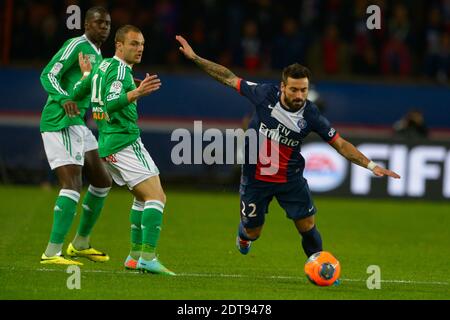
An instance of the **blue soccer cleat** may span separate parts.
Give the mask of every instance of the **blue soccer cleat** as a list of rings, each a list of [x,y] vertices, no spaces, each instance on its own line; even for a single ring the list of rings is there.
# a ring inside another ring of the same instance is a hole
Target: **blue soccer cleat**
[[[246,255],[250,250],[251,245],[252,241],[242,240],[238,235],[236,239],[236,244],[237,248],[241,254]]]
[[[145,273],[159,274],[162,275],[175,276],[176,274],[170,270],[160,263],[158,259],[156,257],[152,260],[148,260],[148,261],[141,258],[139,258],[137,265],[137,269]]]

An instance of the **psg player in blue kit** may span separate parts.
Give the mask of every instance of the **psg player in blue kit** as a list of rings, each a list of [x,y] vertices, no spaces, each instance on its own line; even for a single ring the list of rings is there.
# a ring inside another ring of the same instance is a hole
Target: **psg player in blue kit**
[[[400,179],[399,175],[376,164],[365,156],[353,145],[341,137],[313,103],[307,100],[309,87],[310,73],[307,68],[297,63],[287,67],[283,70],[280,88],[271,84],[255,84],[239,78],[226,68],[198,56],[182,36],[175,37],[181,45],[180,50],[186,57],[196,63],[201,69],[220,82],[235,89],[242,95],[248,98],[255,107],[255,113],[248,128],[257,131],[264,141],[259,141],[258,159],[255,164],[247,163],[243,165],[240,190],[241,202],[241,216],[236,243],[241,254],[248,254],[252,242],[258,239],[261,233],[269,204],[274,196],[285,211],[288,218],[292,219],[302,238],[302,246],[307,257],[322,250],[322,239],[316,227],[314,217],[317,210],[313,203],[307,182],[303,177],[305,161],[300,152],[303,139],[311,132],[315,132],[349,161],[370,170],[378,177],[387,176]],[[276,152],[277,158],[271,163],[276,166],[276,170],[267,170],[267,153]],[[250,155],[250,146],[246,140],[245,150],[246,160]],[[271,152],[261,153],[264,148],[270,148]]]

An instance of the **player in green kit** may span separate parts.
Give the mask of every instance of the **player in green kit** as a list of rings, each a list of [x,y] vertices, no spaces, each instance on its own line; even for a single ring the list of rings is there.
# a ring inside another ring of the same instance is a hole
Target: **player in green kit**
[[[88,58],[80,56],[80,67],[84,75],[81,81],[75,84],[72,98],[78,100],[90,94],[92,105],[93,116],[97,123],[99,131],[99,155],[106,161],[108,170],[117,184],[121,186],[127,185],[134,197],[130,215],[131,229],[131,250],[125,262],[125,268],[130,269],[136,269],[154,274],[175,275],[172,271],[163,266],[157,257],[155,252],[160,234],[166,198],[159,177],[159,171],[143,144],[140,137],[140,130],[137,124],[137,100],[159,89],[162,84],[156,75],[151,76],[147,74],[144,80],[136,87],[132,73],[132,68],[134,64],[140,63],[144,47],[144,37],[139,29],[130,25],[125,25],[118,30],[115,37],[116,49],[115,56],[104,60],[96,67],[91,67]]]
[[[40,77],[42,85],[48,94],[48,99],[41,116],[40,128],[45,150],[51,169],[55,171],[61,186],[54,208],[53,224],[49,242],[46,249],[41,258],[41,264],[75,264],[79,265],[83,263],[66,258],[62,254],[63,243],[75,216],[82,186],[82,170],[84,165],[84,171],[90,184],[82,203],[83,210],[80,223],[75,238],[69,245],[66,252],[70,257],[84,257],[97,262],[104,262],[109,260],[109,255],[90,247],[90,233],[100,214],[105,199],[111,187],[111,178],[98,155],[98,144],[92,133],[86,126],[84,118],[86,111],[90,105],[90,99],[88,98],[75,102],[70,97],[73,86],[80,79],[81,75],[78,59],[80,52],[94,65],[100,64],[102,58],[100,46],[109,37],[111,20],[108,11],[102,7],[93,7],[86,12],[85,23],[85,35],[67,40],[44,69]]]

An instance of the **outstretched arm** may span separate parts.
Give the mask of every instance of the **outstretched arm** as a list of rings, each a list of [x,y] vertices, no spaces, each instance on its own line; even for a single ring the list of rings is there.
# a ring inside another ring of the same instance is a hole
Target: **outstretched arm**
[[[108,79],[105,92],[107,92],[106,96],[104,100],[106,109],[110,114],[120,110],[129,104],[137,100],[142,97],[146,96],[157,90],[161,87],[161,82],[157,75],[150,76],[147,72],[145,79],[140,82],[140,86],[133,90],[126,92],[125,89],[128,85],[123,83],[123,81],[118,81],[116,75],[113,75]],[[119,92],[111,92],[111,86],[115,82],[118,88]]]
[[[193,50],[187,41],[181,36],[177,35],[176,40],[182,45],[179,49],[187,58],[193,61],[203,70],[215,79],[220,82],[224,84],[233,88],[237,88],[239,79],[235,74],[225,67],[203,58],[197,55]]]
[[[352,144],[344,139],[339,137],[331,144],[340,154],[353,163],[365,168],[372,170],[375,175],[380,177],[387,176],[398,179],[401,177],[398,174],[392,171],[379,166],[375,164],[371,161],[363,154]]]

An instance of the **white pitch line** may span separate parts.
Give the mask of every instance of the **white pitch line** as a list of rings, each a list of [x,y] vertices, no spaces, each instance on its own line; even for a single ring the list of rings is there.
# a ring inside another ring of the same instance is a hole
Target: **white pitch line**
[[[212,274],[190,273],[178,273],[177,276],[180,277],[194,277],[217,278],[240,278],[265,279],[276,279],[295,280],[299,280],[304,279],[300,277],[290,276],[254,276],[238,274]],[[425,281],[401,280],[380,280],[380,282],[385,283],[413,284],[424,285],[440,285],[447,286],[450,284],[447,282]],[[82,270],[82,273],[94,273],[117,274],[132,274],[137,275],[141,273],[135,271],[120,271],[98,270]],[[353,279],[341,278],[340,281],[357,282],[366,282],[366,279]],[[61,270],[54,269],[40,268],[35,271],[50,272],[61,272]]]

